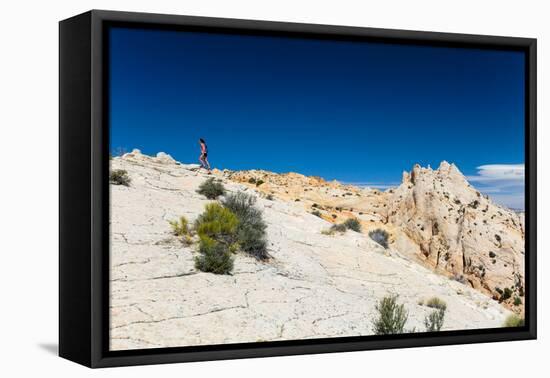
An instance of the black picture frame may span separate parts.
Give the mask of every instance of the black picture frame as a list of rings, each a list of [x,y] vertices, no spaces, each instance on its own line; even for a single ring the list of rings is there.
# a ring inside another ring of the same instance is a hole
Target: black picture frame
[[[535,339],[537,334],[536,249],[536,39],[396,30],[183,16],[93,10],[60,22],[59,81],[59,186],[60,220],[59,231],[59,356],[90,367],[102,367],[289,355],[488,342]],[[109,151],[107,73],[107,30],[112,25],[159,29],[182,30],[198,30],[219,33],[298,36],[308,38],[378,41],[388,43],[512,50],[524,52],[526,57],[525,98],[526,228],[525,281],[525,327],[454,331],[430,333],[303,340],[118,351],[108,351],[109,225]]]

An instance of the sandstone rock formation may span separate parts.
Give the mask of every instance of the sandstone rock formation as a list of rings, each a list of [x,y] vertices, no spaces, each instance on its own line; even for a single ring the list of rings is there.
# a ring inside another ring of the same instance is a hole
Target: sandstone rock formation
[[[517,313],[523,313],[524,279],[524,216],[494,203],[470,185],[455,165],[443,161],[438,169],[424,168],[417,165],[410,172],[404,172],[401,185],[383,192],[375,189],[364,189],[294,173],[282,174],[260,171],[225,172],[226,177],[254,188],[259,179],[263,182],[256,190],[274,195],[284,200],[299,201],[310,211],[318,211],[323,219],[336,223],[352,217],[361,221],[366,232],[380,228],[390,232],[392,247],[400,253],[442,274],[467,284],[474,288],[490,295]]]
[[[524,297],[524,233],[522,217],[512,211],[497,205],[470,185],[454,164],[443,162],[437,170],[415,166],[410,174],[404,173],[402,183],[388,199],[388,222],[404,232],[398,236],[395,246],[400,252],[418,257],[433,268],[450,274],[457,279],[463,280],[473,287],[486,292],[503,301],[510,307],[519,310],[524,306],[514,306],[513,302]]]
[[[429,178],[414,172],[414,183],[405,182],[392,193],[353,187],[296,174],[280,175],[260,171],[246,172],[214,171],[229,192],[245,191],[258,196],[258,205],[267,223],[270,260],[261,262],[239,253],[235,257],[235,266],[232,275],[216,275],[197,271],[194,266],[196,244],[186,245],[172,235],[168,222],[183,215],[193,222],[209,201],[195,192],[198,186],[210,176],[196,166],[181,164],[163,156],[150,157],[135,151],[112,160],[112,169],[125,169],[132,180],[130,186],[111,185],[110,314],[111,350],[346,336],[370,335],[376,315],[375,305],[384,296],[397,293],[409,312],[408,329],[424,330],[423,319],[432,310],[421,304],[423,300],[436,296],[447,302],[444,330],[499,327],[510,312],[498,302],[478,290],[433,271],[431,265],[461,269],[466,265],[470,270],[477,262],[470,247],[476,241],[488,247],[489,243],[474,235],[447,242],[450,248],[434,258],[445,239],[439,239],[441,234],[452,236],[452,227],[444,222],[446,213],[433,212],[424,216],[418,212],[430,203],[417,197],[422,193],[429,193],[428,189],[413,189]],[[489,266],[499,267],[517,246],[505,227],[513,227],[508,213],[468,190],[458,198],[466,206],[477,198],[479,212],[489,205],[487,222],[493,214],[500,223],[489,230],[501,236],[500,243],[493,246],[498,263],[482,260]],[[365,227],[385,227],[395,234],[389,249],[384,249],[363,233],[348,231],[344,234],[326,235],[322,234],[332,223],[352,216],[360,218]],[[462,234],[474,229],[469,207],[463,215]],[[425,229],[438,221],[438,233],[425,234],[412,227],[422,221]],[[419,264],[414,244],[425,243],[420,252],[428,250],[426,266]],[[460,265],[459,253],[464,247],[473,263]],[[251,174],[263,180],[261,184],[249,182]],[[320,209],[321,217],[311,214],[312,209]],[[399,245],[407,245],[405,253],[397,250]],[[409,215],[415,222],[402,222]],[[505,275],[503,264],[498,273]],[[390,218],[398,225],[388,224]]]

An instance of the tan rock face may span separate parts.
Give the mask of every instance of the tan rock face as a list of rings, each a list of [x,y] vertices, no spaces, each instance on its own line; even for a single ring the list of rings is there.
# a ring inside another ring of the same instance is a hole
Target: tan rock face
[[[513,306],[514,297],[522,298],[524,294],[524,234],[522,217],[514,212],[497,205],[470,185],[455,165],[443,161],[437,170],[415,166],[410,174],[404,174],[402,184],[397,188],[389,199],[389,212],[388,221],[404,233],[399,248],[402,253],[416,256],[438,271],[448,273],[459,280],[463,280],[473,287],[500,299],[510,296],[505,302],[509,307],[521,312],[524,306]]]
[[[508,307],[519,313],[523,312],[523,304],[513,304],[516,297],[523,303],[524,287],[524,216],[497,205],[473,188],[454,164],[442,162],[438,169],[424,168],[417,165],[410,172],[404,172],[401,186],[383,192],[373,189],[364,189],[294,173],[280,174],[263,171],[241,171],[224,173],[231,180],[242,183],[265,194],[271,194],[283,200],[301,203],[305,210],[316,213],[323,219],[336,224],[351,217],[360,220],[365,232],[380,228],[389,232],[391,245],[399,252],[433,269],[437,272],[465,283],[500,300]]]
[[[447,303],[444,330],[456,330],[499,327],[510,312],[495,300],[470,286],[450,279],[417,262],[413,241],[424,235],[410,232],[410,240],[404,226],[387,223],[389,199],[403,195],[401,202],[392,204],[392,209],[405,214],[414,214],[404,206],[412,188],[397,188],[394,193],[356,188],[294,174],[286,176],[266,173],[265,185],[248,184],[247,172],[214,171],[213,175],[221,180],[229,192],[245,191],[258,197],[257,203],[267,224],[270,260],[261,262],[240,253],[235,254],[235,266],[231,275],[217,275],[197,271],[194,266],[197,245],[181,243],[171,232],[168,222],[183,215],[192,223],[210,201],[195,192],[198,186],[210,176],[195,165],[175,162],[163,155],[153,158],[134,151],[112,161],[112,169],[125,169],[132,180],[130,186],[111,185],[110,312],[110,347],[114,350],[364,335],[372,335],[377,303],[384,296],[396,293],[409,312],[407,329],[424,330],[424,317],[432,310],[421,303],[434,295]],[[367,232],[360,233],[349,231],[342,234],[326,235],[322,234],[334,221],[330,213],[337,213],[338,221],[353,216],[361,217],[364,227],[384,227],[392,233],[390,248],[386,250],[370,239]],[[500,253],[511,246],[510,238],[501,229]],[[322,210],[322,217],[311,214],[313,202]],[[398,249],[401,244],[411,249],[411,255]],[[447,232],[445,223],[441,222],[441,233]],[[273,199],[264,198],[273,191]],[[397,212],[390,217],[401,219]]]
[[[226,177],[233,181],[241,183],[257,190],[265,196],[271,195],[282,200],[296,202],[312,212],[317,211],[323,219],[335,223],[354,217],[363,222],[367,228],[379,227],[387,222],[387,194],[375,189],[365,189],[350,185],[342,184],[336,181],[329,182],[319,177],[310,177],[295,173],[278,174],[259,170],[226,172]]]

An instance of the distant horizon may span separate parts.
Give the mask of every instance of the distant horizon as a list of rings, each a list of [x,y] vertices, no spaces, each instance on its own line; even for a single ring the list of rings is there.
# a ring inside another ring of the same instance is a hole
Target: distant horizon
[[[110,100],[111,150],[137,148],[151,156],[162,150],[181,162],[196,163],[199,155],[198,138],[207,139],[211,166],[235,170],[262,169],[274,172],[295,172],[356,185],[362,184],[382,188],[401,182],[401,172],[410,170],[414,164],[437,167],[442,160],[454,162],[472,185],[498,203],[513,209],[524,209],[524,55],[520,52],[339,41],[323,41],[308,39],[113,28],[110,35]]]
[[[213,165],[212,169],[217,169],[221,171],[226,169],[232,171],[246,171],[253,170],[264,171],[277,174],[287,174],[292,173],[301,174],[307,177],[319,177],[328,182],[334,181],[334,180],[344,185],[350,185],[362,188],[378,189],[384,191],[389,189],[398,187],[402,182],[402,180],[389,183],[353,182],[342,181],[337,178],[329,178],[314,174],[307,174],[297,171],[288,170],[274,171],[262,168],[261,167],[248,169],[232,169],[225,167],[214,167]],[[484,194],[487,194],[490,198],[494,200],[493,195],[489,194],[484,191],[477,185],[472,184],[470,181],[471,177],[464,175],[459,165],[455,165],[472,186]],[[503,205],[511,210],[518,211],[524,211],[524,203],[517,203],[517,207],[514,207]],[[171,154],[165,151],[159,151],[156,153],[152,153],[148,154],[138,149],[143,154],[149,156],[155,156],[160,152],[168,154],[173,158]],[[438,164],[433,166],[430,165],[426,166],[420,165],[421,167],[426,168],[430,167],[435,171],[443,161]],[[196,162],[189,162],[176,160],[178,162],[182,164],[191,164],[200,165]],[[133,148],[131,149],[124,149],[124,153],[129,153],[136,149]],[[410,169],[400,172],[400,176],[405,172],[411,172],[414,165]],[[450,165],[455,163],[447,161]],[[115,155],[115,157],[119,157],[123,155]]]

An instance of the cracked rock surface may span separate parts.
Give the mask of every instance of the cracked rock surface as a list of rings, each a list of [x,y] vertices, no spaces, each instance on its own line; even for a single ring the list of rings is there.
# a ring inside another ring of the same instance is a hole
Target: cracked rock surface
[[[278,198],[268,200],[258,195],[257,205],[262,211],[267,225],[270,260],[261,262],[240,253],[236,254],[232,275],[216,275],[197,271],[194,266],[195,244],[185,245],[172,235],[168,222],[183,215],[192,223],[210,201],[195,192],[198,186],[209,177],[195,165],[180,164],[165,154],[150,157],[135,151],[112,160],[112,169],[125,169],[132,180],[130,186],[111,185],[110,314],[110,349],[117,350],[348,336],[370,335],[376,315],[376,303],[385,295],[396,294],[410,313],[406,329],[424,330],[423,319],[432,310],[418,302],[436,296],[448,303],[444,330],[486,328],[499,327],[510,312],[490,297],[468,286],[435,273],[394,248],[384,249],[365,234],[349,231],[343,234],[325,235],[320,233],[331,225],[329,221],[309,213],[301,203]],[[254,187],[236,182],[220,172],[218,176],[229,192],[242,191],[259,194]]]

